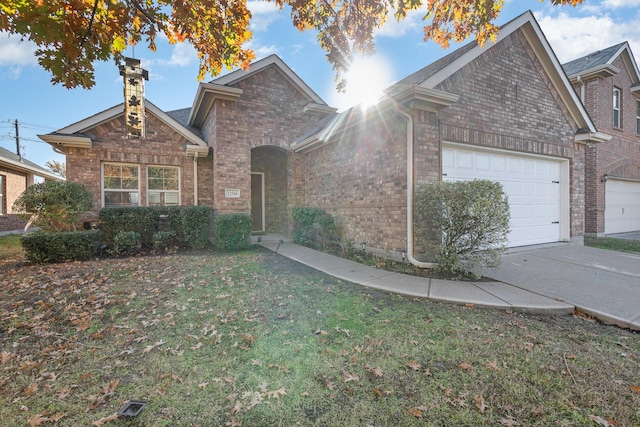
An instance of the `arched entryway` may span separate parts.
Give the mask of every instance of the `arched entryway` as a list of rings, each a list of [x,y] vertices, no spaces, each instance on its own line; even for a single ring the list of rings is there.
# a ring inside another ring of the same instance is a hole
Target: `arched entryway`
[[[287,231],[288,180],[288,153],[281,148],[270,146],[263,146],[252,149],[251,154],[251,213],[253,221],[252,232],[274,232],[283,233]]]

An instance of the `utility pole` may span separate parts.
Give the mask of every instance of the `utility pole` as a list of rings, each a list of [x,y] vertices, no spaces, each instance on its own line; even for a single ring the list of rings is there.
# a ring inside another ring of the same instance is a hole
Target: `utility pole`
[[[18,120],[18,119],[15,119],[15,131],[16,149],[16,153],[18,156],[20,161],[22,162],[22,158],[20,150],[19,125]]]

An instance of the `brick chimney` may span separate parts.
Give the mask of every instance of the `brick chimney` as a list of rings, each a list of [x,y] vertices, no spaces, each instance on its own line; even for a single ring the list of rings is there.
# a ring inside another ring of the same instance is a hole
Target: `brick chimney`
[[[148,72],[142,69],[140,60],[131,58],[124,58],[125,64],[120,66],[120,73],[123,77],[124,85],[125,113],[127,136],[130,138],[145,138],[145,120],[144,97],[144,80],[148,80]]]

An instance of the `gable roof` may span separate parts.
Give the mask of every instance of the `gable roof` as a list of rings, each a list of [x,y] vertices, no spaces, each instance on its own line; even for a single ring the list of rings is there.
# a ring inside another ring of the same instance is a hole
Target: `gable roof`
[[[281,59],[274,54],[250,64],[248,71],[239,69],[206,83],[200,83],[191,110],[188,122],[191,126],[200,127],[216,99],[236,101],[242,94],[244,90],[232,86],[258,73],[271,67],[275,68],[308,102],[304,108],[303,112],[322,114],[334,113],[336,109],[329,106]]]
[[[606,77],[618,74],[621,70],[612,64],[620,57],[621,57],[633,82],[632,88],[638,88],[640,85],[640,72],[637,64],[628,42],[626,41],[589,54],[564,64],[563,66],[566,73],[570,79],[574,79],[595,76]]]
[[[274,66],[278,69],[278,71],[308,99],[316,104],[327,105],[284,61],[273,53],[272,55],[254,62],[250,66],[248,70],[239,69],[210,81],[215,84],[229,86],[237,83],[269,67]]]
[[[124,114],[124,102],[108,109],[70,125],[48,134],[38,135],[39,138],[55,147],[61,146],[84,148],[91,148],[92,140],[84,133],[95,127],[112,120]],[[206,142],[202,138],[202,134],[192,127],[185,125],[183,121],[186,113],[182,110],[177,110],[170,112],[165,112],[146,99],[145,102],[145,111],[152,114],[188,140],[192,146],[198,146],[207,147]]]
[[[64,181],[65,179],[28,160],[22,156],[15,154],[10,151],[0,147],[0,166],[19,171],[23,173],[31,174],[42,177],[46,179],[58,181]]]
[[[509,36],[516,31],[521,30],[537,58],[551,81],[559,96],[579,128],[584,129],[580,134],[579,139],[608,140],[607,135],[599,134],[593,122],[575,92],[561,65],[531,11],[527,11],[501,27],[495,43],[488,43],[483,47],[479,46],[477,42],[473,41],[430,65],[402,80],[388,89],[387,94],[393,96],[412,84],[424,88],[435,89],[437,85],[478,57],[487,50]]]

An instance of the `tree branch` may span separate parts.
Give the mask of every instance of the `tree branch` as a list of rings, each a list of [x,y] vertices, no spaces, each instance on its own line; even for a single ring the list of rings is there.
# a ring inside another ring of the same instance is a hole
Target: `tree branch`
[[[86,31],[81,40],[80,45],[82,47],[86,41],[91,32],[93,24],[97,10],[98,4],[98,0],[94,0],[94,3],[91,16],[88,27]]]

